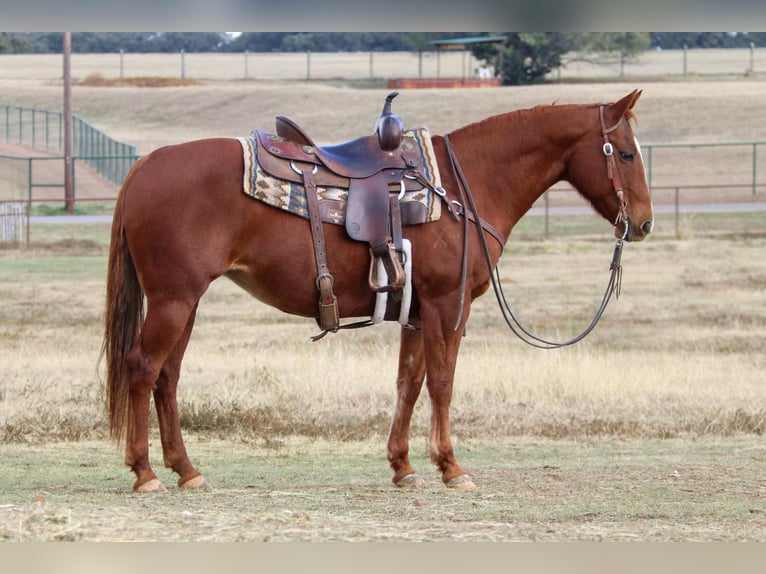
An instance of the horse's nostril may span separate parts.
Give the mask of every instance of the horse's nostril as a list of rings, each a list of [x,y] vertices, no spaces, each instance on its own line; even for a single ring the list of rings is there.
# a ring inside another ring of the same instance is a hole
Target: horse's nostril
[[[649,235],[653,230],[654,224],[653,220],[649,220],[644,222],[641,226],[641,230],[644,236],[645,235]]]

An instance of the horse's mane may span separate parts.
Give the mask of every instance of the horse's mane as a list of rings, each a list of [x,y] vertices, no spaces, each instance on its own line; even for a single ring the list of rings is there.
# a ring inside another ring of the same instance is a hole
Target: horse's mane
[[[597,103],[587,104],[568,103],[564,104],[560,104],[556,100],[550,104],[540,104],[532,107],[513,110],[494,115],[464,126],[453,131],[458,132],[466,130],[480,129],[490,123],[501,121],[510,127],[518,123],[524,122],[532,117],[539,117],[549,113],[566,110],[596,108],[601,104]],[[636,122],[636,116],[632,110],[628,109],[623,116],[629,121]]]

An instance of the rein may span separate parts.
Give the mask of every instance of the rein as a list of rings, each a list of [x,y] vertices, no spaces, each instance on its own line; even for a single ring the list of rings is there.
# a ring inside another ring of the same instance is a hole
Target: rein
[[[552,349],[570,346],[584,339],[593,329],[600,320],[613,294],[617,300],[620,294],[622,273],[621,256],[624,240],[628,232],[627,202],[625,202],[620,178],[614,162],[614,149],[607,135],[618,128],[620,122],[609,128],[605,128],[604,105],[600,105],[600,119],[604,143],[602,150],[607,159],[607,172],[619,200],[620,206],[615,224],[624,223],[624,232],[622,237],[616,241],[610,267],[610,277],[599,307],[590,323],[583,332],[569,340],[562,342],[548,341],[533,334],[523,327],[510,308],[503,291],[497,266],[493,266],[486,238],[483,232],[479,232],[481,246],[490,276],[494,292],[505,322],[514,334],[530,346],[545,349]],[[470,213],[464,208],[456,212],[465,216],[465,223],[459,310],[455,326],[456,331],[462,319],[466,287],[468,243],[468,219],[481,223],[481,227],[486,230],[485,222],[480,218],[469,186],[459,161],[451,145],[448,134],[444,134],[444,140],[446,149],[457,180],[462,205],[470,207]],[[501,235],[491,234],[504,246]]]

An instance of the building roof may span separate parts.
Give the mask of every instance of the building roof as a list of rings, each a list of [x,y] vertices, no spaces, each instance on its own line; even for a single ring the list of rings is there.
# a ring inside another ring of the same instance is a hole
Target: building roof
[[[507,40],[507,36],[478,36],[474,37],[468,37],[430,41],[429,43],[436,46],[437,48],[456,49],[467,49],[468,46],[473,44],[492,43],[503,43]]]

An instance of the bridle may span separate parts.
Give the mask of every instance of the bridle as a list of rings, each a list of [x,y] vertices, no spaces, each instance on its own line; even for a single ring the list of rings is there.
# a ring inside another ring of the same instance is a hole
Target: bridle
[[[624,197],[624,193],[620,176],[615,164],[614,151],[614,147],[609,140],[609,134],[618,128],[623,119],[621,118],[612,126],[607,129],[605,119],[605,105],[601,104],[599,107],[599,112],[602,134],[604,141],[602,149],[607,161],[607,175],[611,182],[619,203],[618,213],[614,225],[623,224],[624,228],[622,239],[625,239],[628,233],[629,219],[627,213],[627,203]]]
[[[619,208],[615,224],[624,223],[624,233],[616,242],[610,266],[610,276],[603,298],[592,320],[582,333],[565,342],[552,342],[534,335],[522,326],[512,311],[504,295],[497,266],[493,266],[485,234],[487,230],[485,223],[480,217],[467,181],[459,161],[450,142],[449,134],[444,135],[444,142],[458,186],[462,204],[454,201],[450,204],[463,207],[455,212],[463,215],[465,222],[460,302],[455,327],[457,331],[462,320],[466,287],[468,242],[467,238],[469,218],[477,224],[483,253],[489,272],[494,292],[505,321],[512,332],[524,342],[534,347],[546,349],[559,348],[572,345],[584,339],[595,327],[601,318],[613,294],[617,300],[620,294],[622,273],[621,258],[622,248],[629,229],[629,222],[622,184],[614,159],[614,148],[609,139],[609,134],[619,128],[622,118],[614,125],[608,128],[605,124],[605,105],[601,104],[599,110],[602,135],[604,139],[602,149],[607,161],[607,173],[619,202]],[[502,250],[504,243],[498,235],[490,233],[500,244]]]

